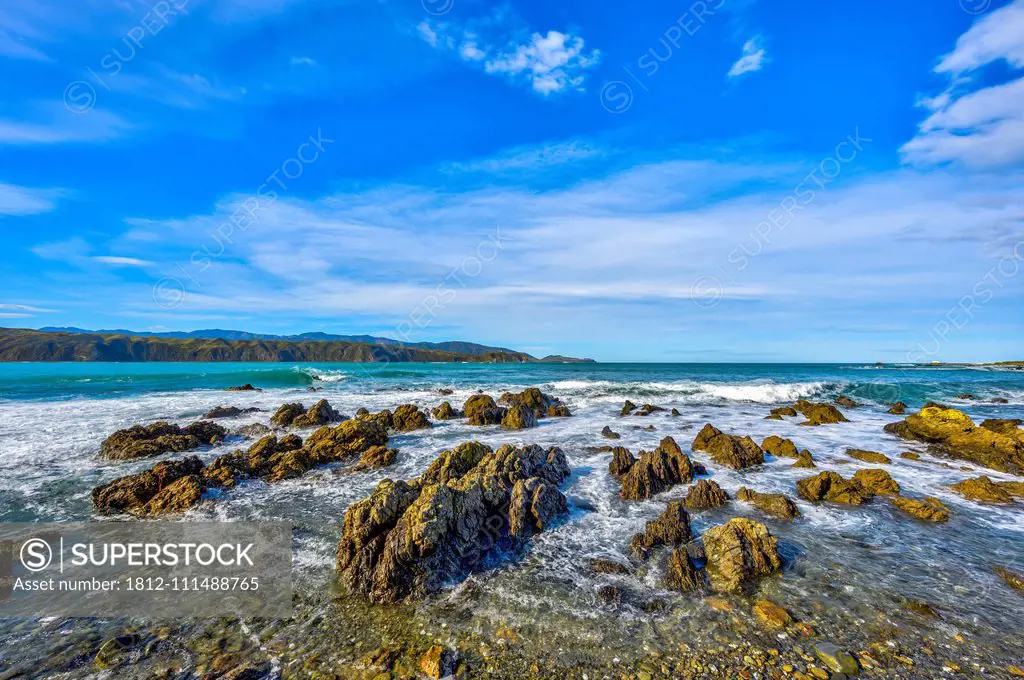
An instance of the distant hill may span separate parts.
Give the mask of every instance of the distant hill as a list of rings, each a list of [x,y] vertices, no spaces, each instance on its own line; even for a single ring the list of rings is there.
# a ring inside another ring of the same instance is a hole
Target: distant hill
[[[164,337],[159,334],[140,334],[127,331],[91,332],[80,329],[52,330],[0,329],[0,362],[37,361],[46,362],[79,361],[140,362],[154,361],[269,362],[465,362],[488,363],[585,362],[592,361],[559,357],[538,359],[526,353],[461,342],[404,344],[388,339],[383,342],[367,342],[319,339],[322,334],[308,334],[290,340],[256,337],[237,339],[204,336]],[[234,331],[197,331],[197,333],[241,333]],[[456,348],[467,347],[473,351],[459,351],[442,347]],[[318,338],[306,340],[307,335]]]

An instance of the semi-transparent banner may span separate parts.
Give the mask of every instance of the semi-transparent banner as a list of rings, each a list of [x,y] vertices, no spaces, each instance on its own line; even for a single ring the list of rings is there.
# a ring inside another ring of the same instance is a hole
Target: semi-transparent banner
[[[291,525],[284,523],[227,522],[208,523],[146,521],[136,522],[40,523],[0,523],[0,617],[39,617],[58,616],[176,618],[235,616],[280,618],[290,616],[292,601],[291,560]]]

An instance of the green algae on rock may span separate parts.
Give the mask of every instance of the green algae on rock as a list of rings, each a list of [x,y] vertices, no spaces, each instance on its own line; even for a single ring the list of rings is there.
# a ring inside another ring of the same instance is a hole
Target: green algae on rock
[[[168,452],[181,453],[199,448],[204,445],[212,445],[222,440],[227,434],[227,430],[218,424],[202,421],[197,421],[183,428],[171,423],[160,421],[146,426],[137,425],[116,432],[105,439],[100,446],[100,457],[109,460],[130,460],[158,456]]]

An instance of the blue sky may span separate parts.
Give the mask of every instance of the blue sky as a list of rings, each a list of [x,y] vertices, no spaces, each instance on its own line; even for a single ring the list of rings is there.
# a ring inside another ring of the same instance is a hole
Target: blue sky
[[[1024,359],[1024,0],[915,0],[901,3],[740,0],[650,3],[277,0],[37,0],[0,6],[0,63],[5,85],[0,114],[0,325],[151,329],[222,328],[267,332],[367,332],[415,341],[460,339],[609,360],[696,361],[898,361]]]

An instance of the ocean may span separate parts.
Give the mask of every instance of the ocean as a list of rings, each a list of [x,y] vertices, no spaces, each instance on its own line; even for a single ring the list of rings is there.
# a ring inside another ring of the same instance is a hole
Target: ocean
[[[738,502],[692,517],[695,533],[739,515],[763,520],[782,541],[784,576],[765,584],[762,591],[797,613],[820,618],[815,625],[839,637],[851,621],[916,620],[905,604],[918,601],[936,609],[941,621],[999,648],[1009,631],[1024,630],[1022,600],[991,571],[996,564],[1024,572],[1024,506],[984,506],[959,497],[947,485],[982,473],[1006,481],[1014,477],[937,457],[923,444],[903,441],[883,432],[883,426],[900,418],[885,413],[886,403],[902,400],[914,411],[930,399],[962,409],[973,418],[1024,418],[1024,371],[985,367],[884,367],[867,364],[307,364],[166,363],[76,364],[0,364],[0,518],[4,521],[108,521],[91,513],[92,487],[181,454],[127,463],[98,460],[99,442],[119,428],[163,419],[185,425],[215,406],[256,407],[261,411],[218,422],[233,430],[249,422],[265,422],[281,403],[326,400],[349,417],[360,406],[375,411],[410,402],[428,410],[447,399],[456,407],[479,390],[495,395],[535,386],[569,404],[573,417],[541,419],[539,427],[514,433],[453,420],[390,439],[401,453],[393,467],[364,474],[331,465],[282,483],[247,482],[188,513],[185,520],[286,520],[295,526],[293,555],[296,589],[310,596],[330,591],[340,523],[348,505],[369,495],[383,478],[409,479],[421,473],[442,450],[472,439],[494,446],[507,442],[562,447],[573,471],[564,491],[571,501],[569,518],[533,539],[524,553],[449,589],[427,607],[435,623],[463,604],[461,624],[481,630],[517,622],[536,626],[541,618],[563,635],[585,630],[597,653],[618,658],[665,642],[666,629],[640,604],[656,597],[667,599],[674,635],[695,645],[711,630],[702,607],[665,589],[658,564],[628,577],[593,574],[586,565],[596,556],[628,561],[630,537],[663,510],[667,500],[685,495],[685,484],[645,502],[624,502],[607,470],[608,454],[593,450],[610,442],[598,434],[606,424],[622,436],[616,443],[637,453],[672,435],[685,452],[704,423],[757,440],[776,433],[813,452],[819,471],[793,469],[790,461],[770,459],[764,467],[738,472],[713,464],[704,453],[691,454],[731,496],[741,485],[796,497],[795,481],[828,468],[847,476],[870,465],[844,455],[847,447],[878,451],[894,459],[887,469],[909,496],[936,496],[951,508],[948,524],[922,524],[878,500],[858,507],[813,504],[797,499],[802,518],[786,524]],[[802,398],[829,402],[843,394],[863,404],[842,410],[852,422],[803,428],[796,419],[764,420],[770,408]],[[621,418],[618,413],[624,400],[679,409],[679,417],[660,411],[646,418]],[[241,437],[197,453],[206,461],[247,444]],[[610,605],[597,594],[610,581],[625,595]],[[109,631],[111,623],[64,623],[61,634],[79,625]],[[0,623],[0,650],[17,637]],[[228,392],[226,388],[249,382],[260,392]],[[918,462],[898,457],[907,450],[922,454]],[[7,651],[14,659],[41,652],[37,651]]]

